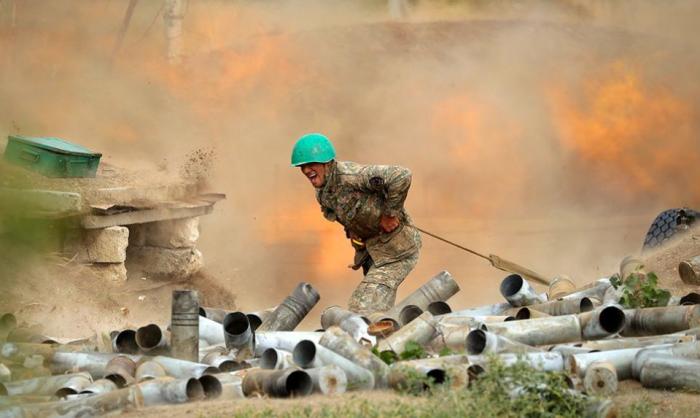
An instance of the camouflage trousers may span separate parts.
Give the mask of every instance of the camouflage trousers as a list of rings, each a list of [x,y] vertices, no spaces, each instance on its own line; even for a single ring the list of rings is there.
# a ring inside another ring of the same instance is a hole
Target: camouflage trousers
[[[419,253],[417,252],[408,258],[377,267],[373,265],[370,267],[363,279],[351,296],[349,302],[349,310],[361,314],[366,314],[374,312],[384,312],[393,307],[395,302],[397,288],[414,268],[418,261]]]

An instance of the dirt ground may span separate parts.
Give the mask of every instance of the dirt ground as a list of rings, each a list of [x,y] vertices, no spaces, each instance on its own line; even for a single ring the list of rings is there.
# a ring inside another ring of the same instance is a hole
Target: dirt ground
[[[122,283],[110,282],[98,277],[88,268],[57,256],[32,260],[35,265],[18,276],[6,276],[3,282],[3,291],[0,295],[0,306],[16,315],[21,326],[34,327],[41,335],[65,339],[89,337],[114,330],[137,327],[153,322],[164,325],[169,322],[171,295],[173,289],[198,289],[202,306],[236,306],[235,296],[230,290],[219,285],[204,271],[188,279],[179,281],[163,281],[146,278],[132,278]]]
[[[689,259],[700,254],[700,229],[697,228],[684,236],[655,251],[644,254],[642,258],[648,271],[653,271],[659,276],[659,285],[670,290],[673,295],[684,295],[690,292],[696,292],[700,291],[698,286],[690,285],[683,283],[680,279],[678,272],[678,265],[681,261]]]
[[[316,409],[331,406],[336,407],[364,401],[374,404],[394,403],[399,401],[410,402],[424,402],[425,398],[401,394],[391,391],[373,391],[371,392],[354,392],[341,395],[327,396],[316,395],[299,399],[274,399],[258,398],[227,400],[219,400],[178,405],[147,408],[125,412],[122,416],[128,418],[154,418],[166,415],[172,418],[189,417],[224,417],[253,410],[254,411],[267,408],[280,413],[292,411],[301,411],[306,408]],[[637,381],[622,381],[614,399],[618,411],[627,411],[635,406],[644,412],[635,416],[672,417],[695,417],[700,406],[700,396],[696,394],[668,391],[644,389]],[[406,411],[406,416],[411,416],[410,411]]]

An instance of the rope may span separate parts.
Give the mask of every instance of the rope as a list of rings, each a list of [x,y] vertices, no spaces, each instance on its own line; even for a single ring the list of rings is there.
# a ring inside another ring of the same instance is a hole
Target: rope
[[[491,262],[491,259],[487,256],[478,252],[465,247],[444,238],[427,231],[421,228],[416,227],[417,230],[436,239],[446,243],[467,252],[487,260],[487,261]]]

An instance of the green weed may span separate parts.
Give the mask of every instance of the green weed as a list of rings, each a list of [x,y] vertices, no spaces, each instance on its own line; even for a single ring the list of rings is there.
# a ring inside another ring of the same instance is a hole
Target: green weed
[[[408,341],[405,346],[404,351],[398,356],[402,360],[408,360],[421,359],[427,357],[427,354],[425,350],[421,345],[414,341]]]
[[[644,398],[621,409],[619,415],[620,418],[646,418],[651,417],[654,409],[654,405],[648,398]]]
[[[337,403],[286,410],[269,408],[259,409],[247,408],[231,412],[231,417],[270,418],[274,417],[287,418],[301,416],[317,418],[404,417],[420,417],[441,418],[468,417],[483,418],[496,416],[509,418],[530,417],[558,417],[567,418],[590,416],[592,409],[596,407],[598,400],[569,390],[563,373],[544,372],[536,370],[523,361],[507,367],[495,357],[487,363],[485,372],[466,389],[451,389],[447,384],[437,385],[416,371],[406,370],[406,388],[427,386],[432,390],[402,391],[413,396],[371,401],[354,396]],[[629,418],[641,418],[647,415],[629,415]],[[637,411],[643,411],[643,407],[637,407]]]
[[[610,282],[615,289],[622,289],[622,295],[619,302],[623,307],[630,308],[640,308],[666,306],[671,296],[670,292],[665,289],[658,288],[658,278],[654,272],[644,273],[641,266],[635,272],[631,273],[623,280],[617,274],[610,278]]]

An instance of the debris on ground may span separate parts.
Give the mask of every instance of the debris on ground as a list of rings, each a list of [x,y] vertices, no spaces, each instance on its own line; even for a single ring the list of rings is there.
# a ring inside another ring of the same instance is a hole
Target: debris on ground
[[[110,412],[215,399],[232,399],[261,396],[275,398],[301,397],[316,393],[327,395],[353,391],[392,389],[404,394],[437,393],[448,404],[458,398],[475,408],[485,398],[507,409],[535,408],[559,416],[615,417],[617,409],[612,399],[621,381],[636,380],[644,387],[700,391],[700,309],[700,294],[667,294],[641,260],[629,256],[622,261],[619,272],[577,288],[564,275],[557,278],[547,292],[537,292],[521,275],[509,274],[499,286],[505,302],[453,310],[446,301],[460,289],[450,272],[442,271],[389,310],[364,317],[334,305],[323,310],[320,331],[296,331],[296,327],[317,304],[321,296],[309,283],[300,283],[278,306],[248,313],[200,305],[196,290],[174,290],[170,324],[146,324],[132,329],[104,330],[92,337],[72,341],[40,335],[36,330],[18,326],[14,314],[3,314],[0,321],[2,377],[0,415],[9,417],[99,415]]]

